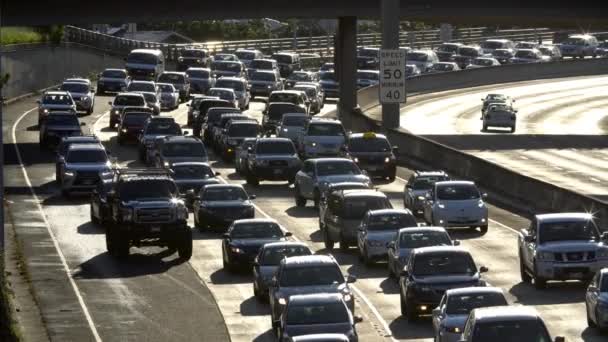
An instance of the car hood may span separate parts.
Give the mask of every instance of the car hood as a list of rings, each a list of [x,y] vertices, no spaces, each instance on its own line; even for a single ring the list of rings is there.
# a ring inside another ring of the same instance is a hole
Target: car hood
[[[458,327],[462,330],[464,327],[469,316],[470,315],[448,315],[442,320],[443,325],[450,327]]]
[[[260,266],[259,269],[259,274],[261,278],[267,281],[270,281],[275,274],[278,268],[278,266]]]
[[[201,206],[208,208],[213,208],[232,207],[250,207],[251,205],[252,204],[248,201],[244,201],[235,200],[231,201],[202,201]]]
[[[265,154],[263,155],[256,155],[256,160],[296,160],[297,156],[292,155],[278,154]]]
[[[346,334],[352,330],[351,324],[348,322],[344,322],[346,323],[328,324],[300,325],[286,325],[285,332],[289,337],[304,335],[312,334],[331,333],[337,333]]]
[[[476,209],[482,209],[478,207],[479,199],[474,199],[476,200],[439,200],[435,203],[440,204],[438,203],[444,204],[447,211],[465,210]]]
[[[128,69],[143,69],[153,71],[155,70],[155,65],[151,64],[130,63],[129,63],[126,63],[125,66]]]
[[[199,157],[189,156],[187,157],[164,157],[164,160],[170,163],[189,162],[208,162],[208,156],[201,156]]]
[[[265,244],[268,243],[280,241],[282,240],[279,238],[267,238],[265,239],[234,239],[231,241],[231,245],[236,247],[253,248],[259,249],[261,247]]]
[[[41,108],[52,109],[69,109],[73,108],[73,105],[57,104],[41,104],[40,106]]]
[[[465,284],[476,283],[479,279],[479,274],[477,273],[473,275],[465,275],[461,274],[455,275],[447,275],[425,276],[415,276],[415,279],[418,284],[421,284],[433,286],[438,286],[442,287],[444,285],[448,287],[453,284]]]
[[[163,198],[140,198],[140,199],[124,202],[123,203],[125,206],[141,208],[163,208],[172,207],[176,206],[176,202]]]
[[[537,251],[540,252],[578,252],[595,251],[600,248],[598,242],[584,241],[570,240],[568,241],[561,241],[545,242],[538,246]]]

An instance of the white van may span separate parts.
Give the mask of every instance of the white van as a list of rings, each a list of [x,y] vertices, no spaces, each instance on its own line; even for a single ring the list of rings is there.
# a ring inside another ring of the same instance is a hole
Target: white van
[[[407,53],[406,58],[407,64],[416,65],[422,74],[430,71],[435,63],[439,63],[439,59],[435,51],[431,50],[414,50]]]
[[[161,50],[153,49],[137,49],[131,51],[127,57],[126,60],[125,68],[132,79],[143,79],[156,81],[159,75],[163,73],[165,69],[165,58],[163,53]]]
[[[560,50],[563,57],[567,56],[577,58],[575,57],[582,58],[586,56],[591,56],[596,57],[597,52],[596,50],[599,44],[597,38],[591,35],[570,35],[567,39],[560,44]]]

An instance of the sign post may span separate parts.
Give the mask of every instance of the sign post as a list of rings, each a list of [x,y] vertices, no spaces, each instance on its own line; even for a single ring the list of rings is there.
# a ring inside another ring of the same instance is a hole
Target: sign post
[[[379,99],[381,104],[394,104],[405,103],[407,95],[406,90],[406,55],[405,51],[398,49],[381,49],[380,54],[380,71],[379,94]]]

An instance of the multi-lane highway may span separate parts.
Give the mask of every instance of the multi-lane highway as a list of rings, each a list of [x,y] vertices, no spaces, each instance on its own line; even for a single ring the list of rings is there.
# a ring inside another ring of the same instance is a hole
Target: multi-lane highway
[[[186,263],[179,262],[174,255],[167,255],[155,249],[134,249],[128,262],[117,262],[106,253],[103,229],[90,223],[88,197],[63,199],[54,183],[53,155],[39,150],[34,99],[25,101],[6,107],[4,121],[7,161],[5,178],[11,214],[15,217],[18,237],[24,241],[40,306],[52,336],[55,340],[138,341],[200,340],[202,335],[214,341],[261,341],[274,341],[270,328],[269,307],[254,299],[250,274],[231,274],[222,270],[220,239],[218,235],[195,232],[193,259]],[[520,281],[517,265],[516,232],[529,222],[522,216],[491,206],[489,234],[481,236],[455,230],[452,235],[471,251],[478,265],[489,266],[487,280],[493,285],[503,288],[511,303],[535,306],[546,321],[553,335],[565,335],[568,341],[602,341],[595,331],[586,328],[583,286],[579,283],[556,284],[541,292]],[[355,287],[357,311],[365,319],[358,327],[361,341],[403,340],[412,341],[427,341],[433,338],[430,321],[426,320],[413,324],[400,317],[398,285],[388,277],[385,263],[365,268],[353,249],[348,252],[334,252],[345,273],[357,276]],[[296,240],[304,241],[320,253],[325,253],[318,227],[317,213],[312,207],[300,208],[295,205],[291,188],[281,182],[264,182],[258,187],[246,186],[247,191],[256,195],[256,217],[271,216],[293,233]],[[422,129],[421,134],[444,134],[448,137],[459,132],[479,132],[479,98],[486,94],[484,89],[477,94],[469,93],[456,95],[468,97],[441,107],[442,113],[437,112],[436,101],[420,102],[408,109],[401,124],[411,130]],[[95,114],[82,119],[93,132],[99,135],[123,166],[137,166],[135,146],[117,146],[114,130],[108,130],[107,97],[98,97]],[[549,86],[539,83],[531,85],[538,93],[528,97],[530,90],[510,94],[518,99],[521,132],[534,132],[534,124],[526,125],[526,102],[549,95]],[[391,199],[395,207],[402,207],[403,179],[412,171],[400,168],[397,182],[378,185]],[[572,85],[556,86],[553,92],[578,87],[581,94],[586,94],[608,79],[576,79]],[[245,184],[231,166],[215,160],[213,166],[225,182]],[[179,123],[186,123],[186,108],[183,104],[179,109],[162,115],[172,115]],[[255,103],[249,113],[260,120],[261,104]],[[49,284],[64,284],[60,287],[45,288],[45,281]],[[573,94],[569,94],[572,102],[579,102]],[[552,98],[557,104],[563,94]],[[34,189],[36,198],[30,192],[30,187]],[[326,112],[334,106],[326,106]]]

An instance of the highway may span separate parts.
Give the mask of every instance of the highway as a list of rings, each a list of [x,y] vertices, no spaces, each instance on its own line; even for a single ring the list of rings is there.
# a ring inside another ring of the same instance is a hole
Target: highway
[[[63,199],[54,183],[53,154],[39,151],[34,98],[5,107],[5,150],[7,163],[5,180],[12,216],[19,218],[16,229],[20,238],[28,241],[28,251],[37,258],[28,260],[35,271],[44,273],[41,282],[47,277],[66,278],[64,287],[42,290],[40,305],[55,340],[102,341],[194,341],[210,334],[213,341],[236,341],[274,341],[270,329],[269,306],[254,299],[250,274],[231,274],[222,270],[220,237],[216,234],[195,232],[193,259],[186,263],[179,262],[175,256],[153,248],[131,250],[132,256],[127,262],[119,263],[106,254],[104,230],[89,223],[88,197]],[[467,232],[453,231],[452,235],[471,251],[478,265],[489,266],[486,278],[492,285],[503,288],[511,304],[533,305],[539,310],[553,335],[564,335],[568,341],[602,341],[595,330],[586,329],[583,285],[576,283],[552,284],[547,290],[537,291],[531,285],[522,283],[519,277],[516,232],[528,224],[528,219],[516,214],[490,205],[490,228],[488,234],[480,236]],[[410,325],[400,316],[398,286],[388,275],[385,263],[366,268],[358,259],[355,248],[346,253],[334,251],[344,273],[355,275],[356,312],[365,320],[357,327],[361,341],[430,341],[433,337],[429,319]],[[447,102],[440,108],[435,99],[409,106],[402,120],[403,126],[417,133],[452,138],[456,133],[479,134],[479,100],[486,92],[481,90],[457,95],[464,98],[454,103]],[[282,182],[263,182],[257,187],[245,186],[249,193],[256,194],[256,217],[271,216],[293,233],[295,239],[306,242],[317,252],[324,253],[315,208],[296,208],[292,189]],[[114,131],[108,129],[107,97],[98,97],[95,113],[82,119],[92,131],[100,136],[108,148],[123,166],[137,166],[135,146],[118,147]],[[520,109],[519,130],[514,136],[493,135],[502,139],[531,136],[541,119],[535,119],[528,124],[525,104],[543,96],[551,98],[549,86],[538,83],[530,85],[538,92],[533,96],[527,91],[511,89]],[[378,188],[388,194],[395,207],[401,208],[404,182],[412,170],[399,169],[399,178],[391,184],[380,184]],[[599,102],[601,85],[608,82],[607,78],[572,80],[577,88],[568,88],[572,102],[576,93],[585,94],[593,88]],[[245,184],[231,166],[215,160],[212,165],[225,182]],[[185,124],[187,106],[181,105],[179,109],[162,115],[170,115]],[[249,114],[260,119],[261,103],[253,103]],[[445,120],[445,116],[450,118],[450,124],[438,125],[436,120]],[[43,289],[46,283],[34,281],[33,286]],[[550,116],[538,108],[537,118]],[[30,186],[35,190],[36,198],[31,198]],[[552,98],[558,104],[562,94]],[[324,113],[336,107],[326,105]],[[552,85],[558,91],[566,86]],[[68,311],[57,310],[69,304]],[[19,156],[26,169],[20,168]],[[588,127],[589,134],[595,134],[592,128]],[[225,325],[217,317],[223,318]]]

